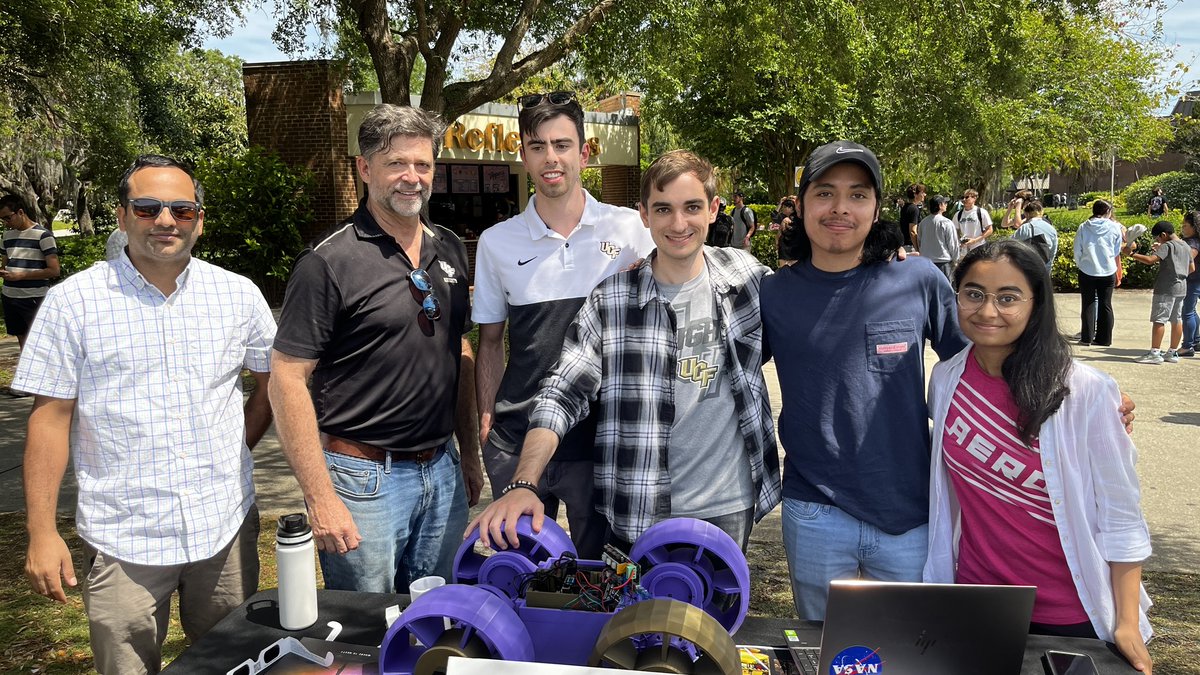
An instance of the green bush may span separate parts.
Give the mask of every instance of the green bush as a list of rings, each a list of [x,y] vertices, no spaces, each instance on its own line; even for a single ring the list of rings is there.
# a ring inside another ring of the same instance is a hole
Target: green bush
[[[312,221],[311,198],[313,179],[310,172],[287,165],[277,155],[258,148],[251,148],[239,154],[224,154],[208,158],[199,163],[195,172],[205,188],[205,230],[194,250],[196,256],[254,280],[270,301],[281,298],[296,255],[304,248],[300,230]]]
[[[776,232],[772,231],[768,231],[760,228],[759,232],[751,239],[751,253],[764,265],[774,270],[778,263],[778,252],[776,242]]]
[[[105,248],[107,237],[111,230],[105,231],[97,230],[95,234],[90,236],[81,235],[56,239],[62,279],[84,270],[105,259]]]
[[[1172,211],[1193,210],[1200,208],[1200,174],[1178,171],[1144,177],[1129,186],[1120,194],[1130,214],[1145,214],[1148,208],[1150,198],[1155,187],[1161,187],[1164,191],[1168,204]]]

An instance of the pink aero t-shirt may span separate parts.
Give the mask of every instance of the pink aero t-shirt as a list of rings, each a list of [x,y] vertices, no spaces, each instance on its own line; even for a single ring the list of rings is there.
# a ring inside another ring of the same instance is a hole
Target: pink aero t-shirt
[[[1038,587],[1032,621],[1055,625],[1069,625],[1089,621],[1075,589],[1060,541],[1042,470],[1042,462],[1036,438],[1030,449],[1021,442],[1016,421],[1018,411],[1004,378],[988,375],[976,362],[973,349],[968,356],[962,378],[954,392],[944,430],[943,454],[961,511],[961,533],[956,582],[971,584],[1030,585]]]

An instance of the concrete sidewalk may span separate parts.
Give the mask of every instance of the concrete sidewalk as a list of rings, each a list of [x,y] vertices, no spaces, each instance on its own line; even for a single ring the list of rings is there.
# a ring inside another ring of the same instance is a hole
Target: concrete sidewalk
[[[1155,366],[1134,364],[1133,359],[1148,350],[1150,331],[1150,291],[1118,291],[1113,298],[1117,321],[1112,348],[1076,347],[1076,357],[1112,375],[1136,402],[1138,416],[1133,437],[1139,448],[1139,471],[1142,483],[1142,502],[1154,541],[1154,554],[1146,566],[1152,570],[1200,573],[1200,483],[1194,479],[1200,456],[1200,358],[1182,359],[1180,363]],[[0,512],[23,510],[21,466],[26,420],[33,399],[15,399],[0,395],[0,498]],[[303,501],[272,429],[254,451],[256,461],[255,478],[260,507],[265,515],[303,510]],[[1077,294],[1061,294],[1056,297],[1062,329],[1070,335],[1079,331],[1080,302]],[[778,508],[755,529],[753,539],[777,540],[781,537]],[[69,513],[74,511],[75,483],[69,475],[59,499],[60,511]],[[773,364],[768,364],[766,371],[776,415],[780,408]],[[0,355],[16,354],[15,338],[0,339]],[[927,349],[927,363],[931,368],[938,358]],[[25,542],[2,542],[23,551]],[[484,504],[491,498],[485,487]]]

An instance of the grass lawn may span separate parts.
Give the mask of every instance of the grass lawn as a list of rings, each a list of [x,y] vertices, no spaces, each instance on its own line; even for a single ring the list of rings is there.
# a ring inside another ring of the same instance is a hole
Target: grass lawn
[[[0,673],[91,673],[91,654],[81,596],[78,590],[69,591],[67,606],[53,603],[32,593],[25,581],[23,571],[25,540],[23,513],[0,514],[0,540],[13,554],[0,558],[0,577],[9,581],[0,586]],[[1196,645],[1200,643],[1200,575],[1149,573],[1145,579],[1149,592],[1156,603],[1152,618],[1158,636],[1149,646],[1156,672],[1162,675],[1200,675],[1200,664],[1196,660]],[[752,537],[750,555],[752,589],[751,612],[757,615],[783,616],[791,614],[791,601],[784,551],[779,543]],[[260,588],[270,588],[276,586],[276,570],[274,560],[274,522],[264,520],[258,547],[262,564]],[[164,659],[169,662],[184,649],[185,641],[177,620],[173,618],[164,650]],[[79,542],[69,519],[60,519],[60,531],[69,533],[68,546],[78,551]]]

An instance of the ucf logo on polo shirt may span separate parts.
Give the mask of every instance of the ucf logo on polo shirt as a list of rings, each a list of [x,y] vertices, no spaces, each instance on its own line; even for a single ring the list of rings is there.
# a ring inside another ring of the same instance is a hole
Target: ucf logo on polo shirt
[[[600,251],[606,255],[611,259],[616,259],[623,249],[619,246],[609,241],[601,241],[599,244]]]
[[[438,263],[443,273],[444,280],[449,284],[456,284],[457,282],[456,275],[457,273],[455,268],[447,262],[438,260]]]

